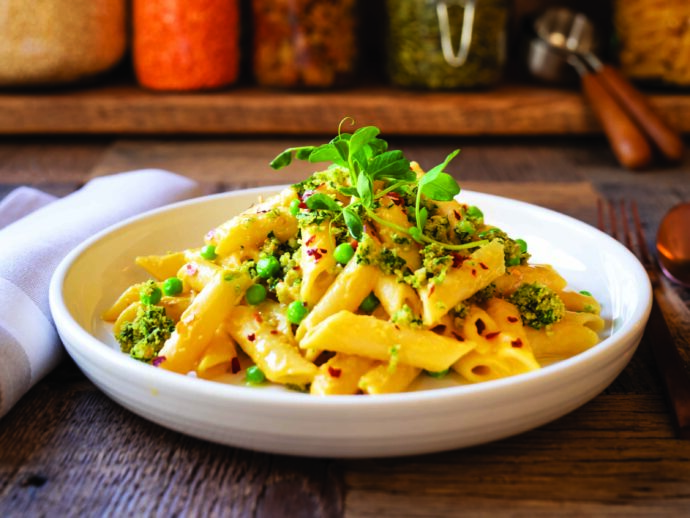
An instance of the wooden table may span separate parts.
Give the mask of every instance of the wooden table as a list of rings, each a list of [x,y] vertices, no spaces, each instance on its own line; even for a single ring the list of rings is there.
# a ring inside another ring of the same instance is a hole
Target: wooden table
[[[371,460],[310,459],[271,455],[216,445],[163,429],[119,407],[94,387],[69,360],[31,390],[0,423],[0,516],[344,516],[423,516],[686,515],[690,513],[690,442],[677,440],[650,353],[654,338],[646,336],[628,367],[601,395],[571,414],[538,429],[487,445],[424,456]],[[462,147],[461,158],[450,167],[465,188],[501,194],[551,207],[595,224],[597,196],[636,198],[639,202],[650,242],[663,212],[679,200],[690,200],[690,163],[635,174],[619,168],[602,138],[558,139],[477,139],[461,137],[450,140],[408,139],[391,141],[426,168],[439,162],[452,148]],[[0,143],[0,197],[19,185],[30,184],[59,195],[67,194],[92,176],[145,167],[161,167],[199,179],[207,192],[294,181],[308,170],[302,167],[275,174],[267,168],[267,161],[285,147],[305,140],[204,139],[134,140],[34,137]],[[690,339],[690,292],[679,288],[677,300],[667,310],[675,335]]]

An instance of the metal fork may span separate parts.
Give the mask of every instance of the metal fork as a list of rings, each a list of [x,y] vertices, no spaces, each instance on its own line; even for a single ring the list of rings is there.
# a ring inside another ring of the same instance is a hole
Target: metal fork
[[[663,380],[669,402],[673,409],[678,439],[690,439],[690,378],[683,365],[683,361],[677,348],[657,299],[664,296],[665,281],[661,278],[659,268],[649,252],[637,205],[634,200],[627,204],[623,199],[617,203],[598,199],[598,228],[626,245],[629,250],[634,253],[647,271],[653,290],[652,308],[645,332],[645,338],[650,344],[657,367]]]

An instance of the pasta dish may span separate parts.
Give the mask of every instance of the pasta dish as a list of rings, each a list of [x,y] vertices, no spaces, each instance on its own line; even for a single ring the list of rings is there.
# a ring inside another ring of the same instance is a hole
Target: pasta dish
[[[279,384],[316,395],[393,393],[409,390],[424,375],[464,383],[482,382],[537,370],[549,362],[571,357],[595,345],[604,326],[599,304],[589,292],[572,290],[552,266],[531,263],[527,242],[485,222],[481,208],[463,203],[458,183],[445,169],[458,151],[427,172],[396,150],[389,150],[376,127],[367,126],[350,133],[341,132],[327,144],[286,149],[270,165],[277,170],[296,160],[327,164],[310,177],[253,206],[200,236],[198,247],[134,259],[151,278],[128,287],[102,317],[113,324],[113,332],[124,352],[158,368],[208,379],[231,375],[254,385]]]

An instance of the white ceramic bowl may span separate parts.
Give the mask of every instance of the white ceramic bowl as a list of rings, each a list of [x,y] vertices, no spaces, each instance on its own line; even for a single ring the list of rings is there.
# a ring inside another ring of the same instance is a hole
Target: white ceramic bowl
[[[481,207],[487,221],[528,242],[534,261],[553,264],[574,289],[587,289],[601,302],[608,325],[602,335],[602,342],[584,353],[534,372],[497,381],[378,396],[337,396],[321,398],[275,388],[253,388],[203,380],[168,372],[139,362],[122,353],[99,315],[127,285],[147,277],[133,263],[134,256],[158,253],[200,245],[204,233],[255,202],[258,195],[277,191],[276,187],[221,194],[183,202],[127,220],[92,237],[72,251],[57,268],[50,287],[50,302],[54,320],[68,353],[92,381],[111,398],[140,416],[185,434],[228,445],[276,453],[328,457],[370,457],[428,453],[484,443],[532,429],[568,413],[596,396],[615,379],[631,358],[641,338],[651,305],[651,290],[647,276],[636,258],[615,240],[577,220],[543,208],[495,196],[463,191],[460,200]]]

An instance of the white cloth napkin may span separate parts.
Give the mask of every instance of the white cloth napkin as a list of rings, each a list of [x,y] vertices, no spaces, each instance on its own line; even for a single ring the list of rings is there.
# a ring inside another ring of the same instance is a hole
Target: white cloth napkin
[[[96,178],[74,193],[59,199],[31,188],[21,187],[9,193],[0,204],[0,418],[39,380],[57,365],[62,358],[63,350],[51,318],[48,300],[48,288],[51,277],[60,260],[73,248],[86,238],[108,226],[136,214],[200,194],[195,181],[166,171],[149,169],[129,172]]]

